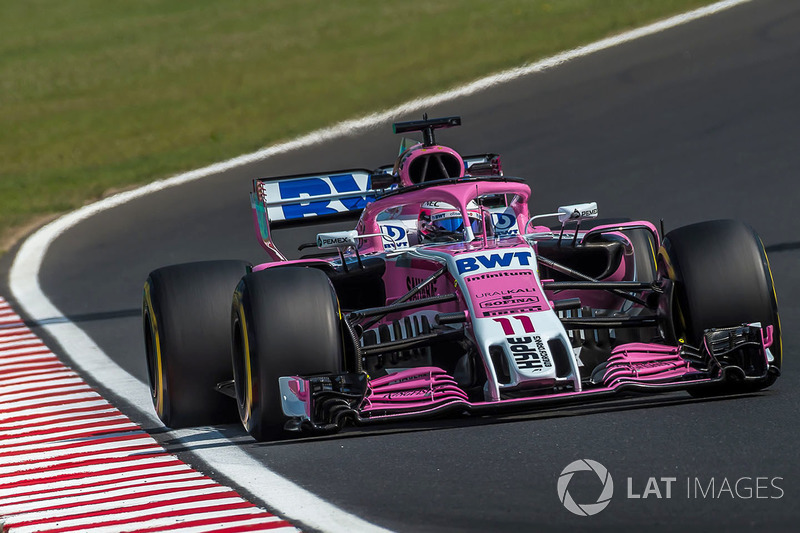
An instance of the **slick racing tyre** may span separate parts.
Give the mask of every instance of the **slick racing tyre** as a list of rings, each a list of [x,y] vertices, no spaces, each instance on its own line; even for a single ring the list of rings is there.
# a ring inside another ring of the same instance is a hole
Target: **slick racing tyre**
[[[338,300],[330,280],[322,271],[304,267],[280,267],[251,273],[242,279],[235,291],[231,313],[233,370],[239,415],[245,429],[257,440],[274,440],[285,436],[283,429],[288,419],[283,413],[278,378],[285,376],[303,376],[341,373],[343,369],[343,341]]]
[[[701,346],[704,329],[736,326],[746,323],[760,322],[763,327],[771,325],[773,329],[773,343],[770,350],[774,360],[771,364],[780,368],[782,353],[780,326],[773,280],[767,257],[761,240],[749,226],[734,220],[716,220],[685,226],[672,231],[665,236],[658,258],[659,275],[674,281],[674,292],[670,319],[676,340],[695,346]]]
[[[238,281],[251,270],[249,264],[242,261],[211,261],[176,265],[158,269],[150,273],[144,286],[143,303],[143,321],[148,373],[152,399],[158,416],[167,427],[175,428],[231,422],[236,420],[236,407],[232,399],[215,390],[216,384],[233,378],[230,363],[230,299]]]

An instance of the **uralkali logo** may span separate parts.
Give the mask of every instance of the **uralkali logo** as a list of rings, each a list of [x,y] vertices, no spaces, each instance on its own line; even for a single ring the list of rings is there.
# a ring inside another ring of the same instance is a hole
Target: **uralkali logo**
[[[580,459],[569,464],[562,470],[557,483],[557,490],[559,499],[566,509],[579,516],[590,516],[598,514],[608,506],[613,495],[614,484],[611,475],[603,465],[590,459]],[[598,478],[602,488],[596,502],[579,504],[574,501],[568,490],[568,486],[576,472],[583,471],[593,472]]]

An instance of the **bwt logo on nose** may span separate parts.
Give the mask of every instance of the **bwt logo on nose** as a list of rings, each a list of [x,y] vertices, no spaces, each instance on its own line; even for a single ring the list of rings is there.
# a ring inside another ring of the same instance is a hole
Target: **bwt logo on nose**
[[[528,251],[519,251],[517,252],[495,253],[457,259],[455,262],[459,274],[462,274],[484,269],[489,270],[499,268],[505,268],[509,267],[513,264],[521,266],[530,266],[530,261],[532,253]]]

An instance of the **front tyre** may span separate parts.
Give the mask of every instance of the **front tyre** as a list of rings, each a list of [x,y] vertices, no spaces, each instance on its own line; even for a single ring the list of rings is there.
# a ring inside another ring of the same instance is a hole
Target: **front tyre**
[[[779,318],[773,280],[767,257],[761,240],[751,228],[742,222],[733,220],[716,220],[685,226],[669,232],[665,237],[658,258],[659,274],[674,281],[674,295],[670,320],[676,340],[700,347],[704,330],[711,328],[731,327],[746,323],[760,322],[763,327],[773,326],[773,342],[770,351],[774,359],[771,364],[779,368],[782,362],[782,350]]]
[[[237,402],[241,421],[246,430],[257,440],[274,440],[284,435],[283,428],[288,419],[283,413],[278,377],[297,375],[301,376],[342,373],[344,367],[343,342],[338,301],[330,280],[321,270],[299,267],[278,267],[248,274],[240,282],[235,291],[231,311],[232,355]]]

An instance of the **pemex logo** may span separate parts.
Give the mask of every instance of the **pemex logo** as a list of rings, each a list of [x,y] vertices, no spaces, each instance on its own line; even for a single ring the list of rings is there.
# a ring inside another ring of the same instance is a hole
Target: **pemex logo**
[[[613,481],[611,476],[607,469],[601,464],[596,461],[588,459],[581,459],[573,462],[568,465],[562,470],[557,483],[557,490],[560,501],[566,509],[575,514],[581,516],[591,516],[597,514],[607,507],[613,495]],[[602,490],[596,502],[580,504],[574,501],[568,490],[568,486],[575,473],[581,471],[588,471],[593,472],[598,478],[602,485]]]

